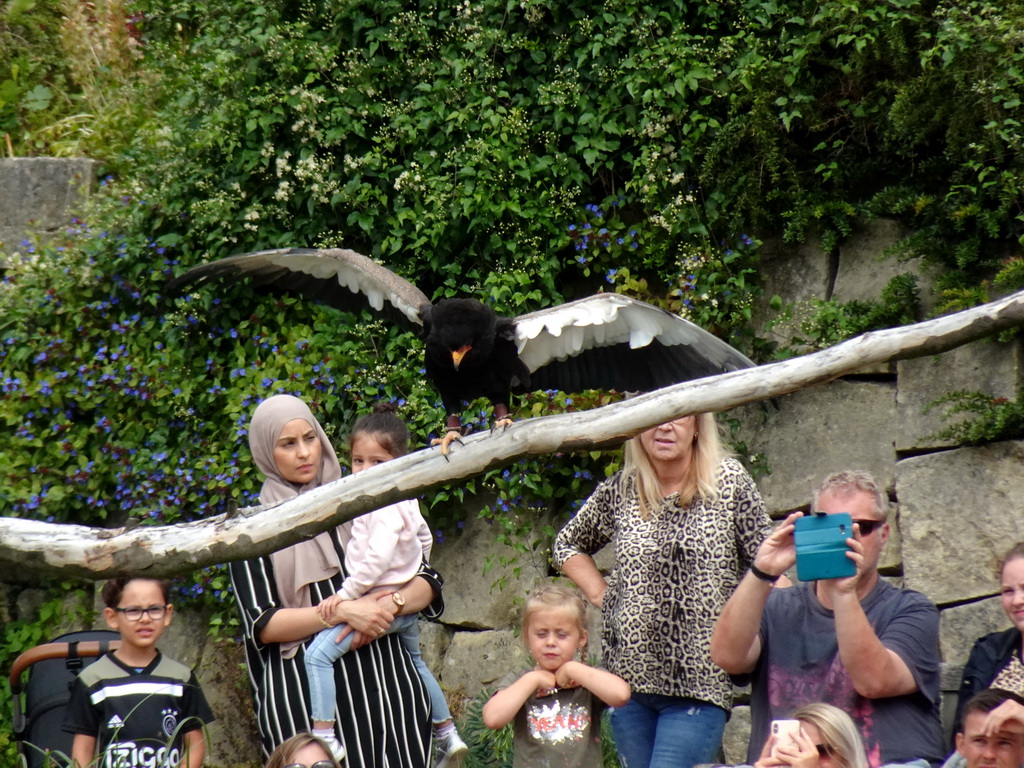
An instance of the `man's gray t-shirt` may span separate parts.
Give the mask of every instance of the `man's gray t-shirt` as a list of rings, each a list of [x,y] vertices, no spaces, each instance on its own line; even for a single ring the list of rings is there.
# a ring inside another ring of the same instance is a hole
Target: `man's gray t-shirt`
[[[868,620],[883,645],[897,654],[906,663],[919,689],[912,694],[869,700],[856,692],[852,680],[840,661],[833,612],[824,608],[815,596],[813,583],[803,583],[788,589],[774,589],[769,597],[759,630],[763,650],[752,675],[751,713],[753,722],[747,761],[755,763],[768,736],[772,719],[788,719],[796,708],[812,702],[827,702],[850,714],[859,728],[871,768],[890,763],[902,763],[922,758],[937,765],[943,758],[940,716],[938,624],[938,609],[919,592],[897,589],[881,579],[861,603]]]

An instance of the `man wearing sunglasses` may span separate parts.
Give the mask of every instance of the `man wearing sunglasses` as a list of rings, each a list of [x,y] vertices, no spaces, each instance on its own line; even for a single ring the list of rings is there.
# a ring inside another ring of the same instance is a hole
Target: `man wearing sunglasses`
[[[854,576],[801,583],[789,589],[772,589],[776,580],[795,563],[794,527],[800,512],[791,514],[761,545],[751,567],[722,611],[712,638],[711,655],[716,664],[733,675],[750,675],[752,729],[748,761],[753,763],[768,736],[771,720],[788,718],[796,707],[814,702],[827,702],[847,712],[857,722],[871,767],[915,765],[923,768],[942,762],[943,750],[939,710],[938,610],[920,593],[897,588],[879,578],[876,568],[889,535],[888,500],[872,477],[865,472],[841,472],[828,477],[815,494],[811,509],[819,514],[849,513],[854,522],[854,537],[847,540],[847,556],[857,566]]]

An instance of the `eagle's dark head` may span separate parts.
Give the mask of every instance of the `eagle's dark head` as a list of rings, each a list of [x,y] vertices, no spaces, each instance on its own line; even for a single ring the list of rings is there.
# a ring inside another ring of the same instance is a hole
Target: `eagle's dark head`
[[[426,342],[429,354],[433,356],[436,363],[440,364],[442,355],[449,357],[451,366],[457,370],[464,364],[468,366],[486,362],[492,351],[496,332],[498,317],[494,311],[477,300],[469,299],[446,299],[439,302],[432,308]]]

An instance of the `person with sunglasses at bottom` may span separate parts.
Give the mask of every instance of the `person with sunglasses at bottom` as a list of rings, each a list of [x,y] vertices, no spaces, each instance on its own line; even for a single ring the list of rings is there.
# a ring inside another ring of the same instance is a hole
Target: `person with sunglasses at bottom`
[[[867,768],[868,764],[862,741],[855,724],[848,714],[831,705],[818,702],[799,707],[790,717],[800,725],[796,731],[777,735],[773,732],[764,744],[754,768],[774,768],[778,766],[790,766],[794,768]]]
[[[326,744],[318,738],[307,732],[301,732],[284,741],[273,750],[264,768],[340,768],[340,764],[331,754]]]
[[[711,659],[730,675],[751,676],[751,735],[747,761],[754,762],[769,734],[771,720],[784,719],[796,708],[814,702],[827,702],[850,714],[861,733],[869,766],[910,765],[926,768],[943,760],[943,742],[939,713],[939,617],[937,609],[923,594],[895,587],[879,578],[876,568],[889,533],[888,500],[874,479],[866,472],[842,472],[829,476],[815,494],[811,509],[826,514],[846,512],[853,518],[853,537],[846,540],[847,555],[857,567],[853,576],[801,583],[789,589],[772,589],[774,581],[795,564],[794,527],[801,512],[790,514],[760,546],[751,567],[727,603],[715,627],[711,643]]]

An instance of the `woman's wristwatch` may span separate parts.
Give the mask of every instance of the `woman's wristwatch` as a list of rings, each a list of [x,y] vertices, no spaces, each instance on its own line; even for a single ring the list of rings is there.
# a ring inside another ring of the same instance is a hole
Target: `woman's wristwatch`
[[[405,606],[406,602],[405,598],[401,593],[396,591],[391,594],[391,598],[395,605],[397,610],[395,611],[396,615],[401,613],[402,608]]]

